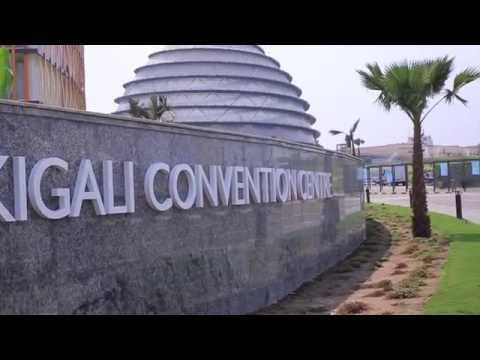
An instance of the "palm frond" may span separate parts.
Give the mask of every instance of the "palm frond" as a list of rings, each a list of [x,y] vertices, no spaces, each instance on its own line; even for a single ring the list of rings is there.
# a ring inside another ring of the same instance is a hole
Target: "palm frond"
[[[380,91],[380,93],[376,100],[376,102],[380,105],[388,112],[391,108],[392,103],[392,99],[388,92],[385,88],[385,75],[378,64],[379,63],[367,63],[366,67],[368,71],[357,70],[357,73],[360,75],[362,84],[368,89],[373,90]]]
[[[380,69],[377,63],[373,64],[368,64],[365,66],[369,69],[370,73],[362,70],[357,70],[357,73],[360,75],[362,83],[367,89],[374,90],[383,90],[382,82],[383,74]]]
[[[338,135],[344,133],[341,131],[335,130],[331,130],[328,132],[332,135]]]
[[[472,68],[467,68],[462,72],[456,75],[455,79],[454,80],[454,85],[453,90],[456,94],[463,87],[468,84],[480,78],[480,72],[478,69]]]
[[[468,101],[467,100],[463,98],[458,95],[455,95],[456,99],[457,99],[462,102],[462,104],[466,106]]]
[[[139,103],[139,101],[134,99],[129,99],[130,110],[130,114],[135,117],[142,118],[147,118],[153,120],[161,120],[164,113],[171,110],[167,103],[167,98],[164,96],[151,96],[150,101],[148,105],[148,109],[143,108]]]
[[[375,77],[375,78],[379,78],[383,77],[383,73],[380,67],[377,62],[370,64],[366,64],[367,69],[370,71],[371,75]]]
[[[446,56],[433,61],[426,70],[428,85],[430,85],[430,92],[426,95],[431,96],[440,93],[443,88],[453,69],[453,64],[454,58],[449,58]]]
[[[350,135],[345,135],[345,142],[347,147],[350,148],[352,147],[352,139]]]
[[[160,106],[166,110],[166,111],[170,110],[170,109],[167,103],[167,97],[163,96],[159,96],[159,100]]]
[[[376,102],[384,108],[387,112],[390,111],[392,104],[392,102],[388,94],[381,92],[379,96],[377,97]]]
[[[416,68],[412,68],[412,65],[405,61],[390,65],[385,72],[384,91],[389,96],[384,100],[388,100],[388,104],[394,104],[407,111],[407,113],[413,113],[421,110],[415,107],[420,97],[421,97],[423,93],[422,80],[417,78],[421,77],[421,71]]]
[[[350,133],[354,133],[356,130],[360,121],[360,119],[358,119],[354,124],[350,130]]]
[[[134,117],[141,118],[150,118],[150,115],[147,110],[143,109],[139,104],[139,101],[132,98],[133,99],[129,99],[130,111],[129,109],[130,114]]]
[[[448,89],[446,89],[445,92],[445,101],[448,105],[449,104],[453,102],[454,95],[455,95],[453,91]]]
[[[445,89],[445,101],[448,103],[452,103],[455,99],[459,100],[462,104],[467,105],[467,100],[459,96],[459,92],[463,87],[472,82],[476,80],[480,79],[480,70],[473,68],[468,68],[463,71],[455,76],[453,85],[453,89]]]
[[[469,68],[456,76],[454,80],[453,89],[445,89],[445,96],[431,108],[427,111],[428,101],[441,93],[453,69],[454,58],[447,56],[419,61],[403,61],[394,63],[388,66],[382,71],[376,63],[366,64],[366,70],[358,71],[362,83],[367,89],[380,91],[376,100],[387,112],[395,105],[405,112],[412,120],[423,119],[444,99],[449,103],[456,100],[466,104],[467,100],[459,96],[459,90],[464,86],[480,78],[480,69]]]
[[[150,109],[153,119],[156,119],[156,116],[158,112],[159,108],[158,101],[156,96],[151,96],[150,99]]]

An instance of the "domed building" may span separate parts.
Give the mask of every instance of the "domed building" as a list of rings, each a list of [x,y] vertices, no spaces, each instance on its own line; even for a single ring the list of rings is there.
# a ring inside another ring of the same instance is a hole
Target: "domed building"
[[[312,115],[308,114],[309,104],[300,97],[302,92],[297,86],[293,85],[291,76],[280,68],[280,64],[274,59],[266,55],[262,48],[256,45],[169,45],[163,50],[150,55],[147,64],[135,70],[135,78],[124,85],[125,94],[114,101],[119,105],[115,114],[129,115],[129,101],[132,97],[146,107],[152,95],[160,95],[165,96],[175,115],[175,122],[229,131],[240,132],[260,136],[271,137],[304,143],[314,144],[320,133],[312,127],[316,120]]]

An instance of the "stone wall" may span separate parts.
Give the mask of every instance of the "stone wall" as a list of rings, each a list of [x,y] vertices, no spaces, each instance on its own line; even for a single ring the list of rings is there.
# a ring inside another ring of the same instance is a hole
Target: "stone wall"
[[[69,173],[47,172],[42,184],[42,194],[50,208],[57,206],[49,194],[52,186],[73,187],[80,160],[90,158],[101,188],[102,160],[114,160],[115,173],[123,161],[134,161],[135,189],[143,189],[143,175],[150,164],[161,161],[174,165],[178,163],[232,166],[271,167],[332,172],[334,198],[239,206],[195,208],[188,210],[174,209],[159,213],[149,207],[141,190],[135,193],[135,214],[96,216],[91,202],[84,202],[80,217],[50,220],[40,217],[28,204],[28,222],[0,222],[0,313],[7,314],[239,314],[251,312],[276,301],[344,258],[362,242],[365,236],[361,164],[358,159],[311,146],[181,125],[169,125],[117,116],[87,113],[56,108],[2,101],[0,105],[0,156],[26,156],[27,178],[33,166],[39,159],[58,156],[69,163]],[[13,212],[14,207],[11,157],[0,170],[0,203]],[[115,183],[115,201],[122,202],[122,182]]]

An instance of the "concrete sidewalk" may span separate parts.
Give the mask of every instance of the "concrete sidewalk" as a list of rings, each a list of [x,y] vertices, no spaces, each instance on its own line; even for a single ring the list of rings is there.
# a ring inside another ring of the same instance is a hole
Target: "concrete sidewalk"
[[[429,211],[444,213],[452,216],[456,216],[455,193],[428,193],[427,198]],[[467,192],[462,192],[462,202],[463,218],[472,222],[480,224],[480,189],[467,189]],[[382,203],[409,207],[409,194],[371,194],[371,203]]]

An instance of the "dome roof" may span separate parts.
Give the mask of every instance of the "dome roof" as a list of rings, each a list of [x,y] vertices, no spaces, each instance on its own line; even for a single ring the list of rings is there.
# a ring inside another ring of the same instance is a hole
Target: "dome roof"
[[[281,69],[278,62],[265,54],[262,48],[256,45],[167,45],[163,50],[150,55],[148,63],[135,70],[135,79],[123,85],[125,89],[124,95],[114,101],[119,105],[116,114],[129,115],[129,99],[133,98],[146,105],[152,95],[162,95],[167,97],[168,104],[172,107],[176,122],[256,135],[280,138],[305,143],[313,143],[320,133],[311,127],[316,122],[315,118],[306,112],[309,107],[308,103],[300,98],[301,90],[291,83],[291,76]]]

